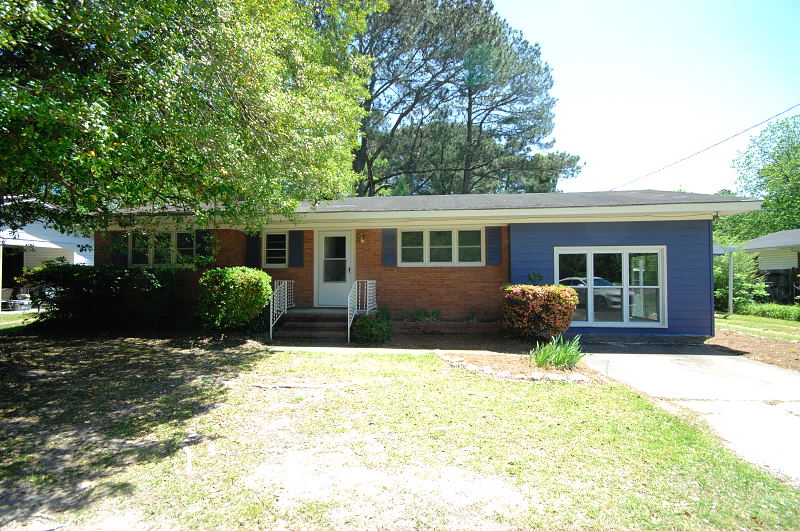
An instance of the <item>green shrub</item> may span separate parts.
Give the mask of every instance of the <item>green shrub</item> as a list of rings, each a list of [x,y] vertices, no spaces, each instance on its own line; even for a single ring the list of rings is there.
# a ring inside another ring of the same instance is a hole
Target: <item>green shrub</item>
[[[563,336],[560,334],[541,346],[538,342],[536,348],[530,351],[530,355],[533,361],[537,366],[545,368],[552,368],[568,370],[573,368],[587,353],[582,352],[579,341],[581,336],[575,336],[572,340],[568,341],[564,340]]]
[[[204,272],[200,280],[199,303],[198,314],[204,325],[219,329],[242,327],[259,317],[268,303],[271,294],[270,277],[262,270],[245,267],[230,267],[214,269]]]
[[[366,316],[362,316],[357,319],[353,325],[353,337],[357,342],[366,344],[383,343],[390,339],[392,330],[392,323],[388,319]]]
[[[430,312],[423,310],[415,310],[406,315],[404,320],[414,322],[435,322],[439,320],[440,310],[433,310]]]
[[[783,305],[775,303],[749,303],[736,309],[736,314],[749,315],[794,321],[800,321],[800,305]]]
[[[67,325],[74,328],[115,329],[142,327],[168,328],[172,325],[183,325],[192,311],[182,311],[181,303],[176,298],[174,268],[144,268],[122,269],[108,265],[90,266],[69,264],[63,261],[53,261],[23,274],[20,280],[31,288],[35,304],[44,303],[44,310],[36,315],[39,320],[56,326]]]
[[[578,296],[574,289],[566,286],[556,285],[538,285],[518,284],[502,286],[504,301],[504,316],[503,325],[512,334],[526,339],[538,337],[550,338],[568,330],[578,303]]]
[[[741,251],[733,252],[734,264],[733,286],[734,290],[734,309],[736,313],[740,313],[739,309],[743,306],[750,304],[762,297],[767,297],[767,287],[758,271],[758,264],[755,255]],[[727,255],[714,257],[713,271],[714,277],[714,306],[717,311],[728,311],[729,259]]]

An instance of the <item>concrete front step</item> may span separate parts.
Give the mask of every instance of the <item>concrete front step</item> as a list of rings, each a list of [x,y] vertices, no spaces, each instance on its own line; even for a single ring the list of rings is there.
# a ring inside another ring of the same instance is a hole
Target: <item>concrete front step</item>
[[[280,328],[275,331],[273,335],[274,339],[317,339],[346,340],[347,336],[347,329],[343,327],[337,330],[329,329],[292,329]]]
[[[281,330],[301,330],[305,329],[324,330],[346,330],[346,322],[342,319],[337,321],[316,321],[294,320],[287,320],[279,324]]]
[[[275,339],[329,339],[334,340],[347,339],[347,311],[336,309],[309,309],[307,310],[293,310],[288,312],[280,320],[274,334]]]

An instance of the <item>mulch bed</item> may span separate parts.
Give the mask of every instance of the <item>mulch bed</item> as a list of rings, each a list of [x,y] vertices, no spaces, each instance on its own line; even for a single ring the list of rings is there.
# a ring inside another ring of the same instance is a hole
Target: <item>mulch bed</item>
[[[766,338],[732,331],[717,329],[715,337],[705,341],[705,344],[733,354],[737,354],[758,361],[794,370],[800,370],[800,344],[788,341]]]

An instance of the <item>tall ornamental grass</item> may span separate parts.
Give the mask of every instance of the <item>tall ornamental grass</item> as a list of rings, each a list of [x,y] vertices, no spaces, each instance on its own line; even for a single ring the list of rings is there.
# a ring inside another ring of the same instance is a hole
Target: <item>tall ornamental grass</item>
[[[581,350],[580,343],[580,335],[577,335],[572,339],[568,341],[560,334],[548,342],[543,344],[537,343],[536,348],[530,351],[531,360],[539,367],[546,368],[553,368],[565,370],[570,370],[587,354]]]

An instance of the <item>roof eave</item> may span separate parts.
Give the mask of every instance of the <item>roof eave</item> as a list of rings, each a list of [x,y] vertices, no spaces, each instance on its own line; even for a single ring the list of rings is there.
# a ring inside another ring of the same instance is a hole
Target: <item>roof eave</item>
[[[369,211],[315,211],[300,213],[301,216],[311,219],[329,220],[338,219],[370,219],[437,218],[455,217],[460,218],[502,217],[515,218],[544,217],[550,216],[557,217],[576,215],[654,214],[705,214],[709,216],[720,215],[734,215],[757,210],[761,207],[761,200],[713,203],[692,203],[641,205],[568,207],[515,209],[511,208],[481,209],[417,210]]]

